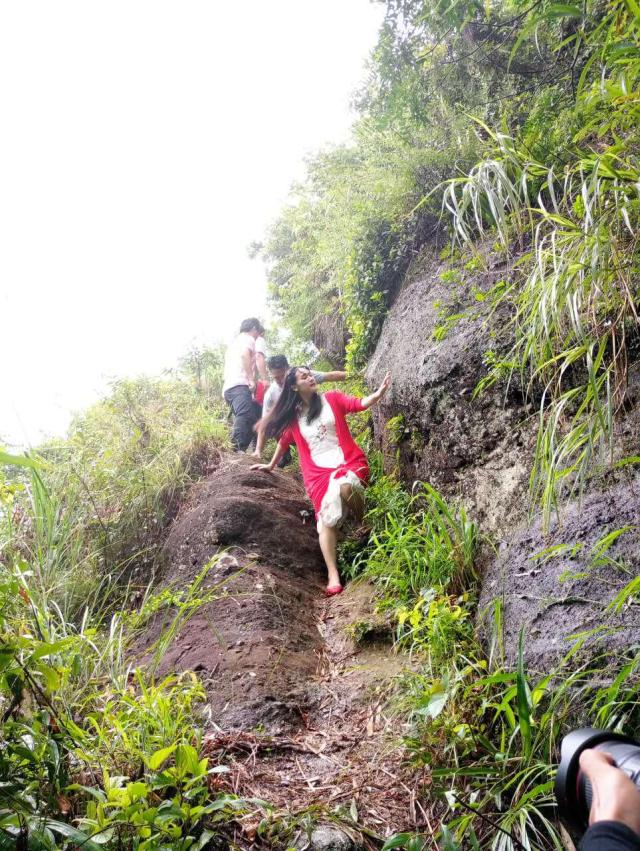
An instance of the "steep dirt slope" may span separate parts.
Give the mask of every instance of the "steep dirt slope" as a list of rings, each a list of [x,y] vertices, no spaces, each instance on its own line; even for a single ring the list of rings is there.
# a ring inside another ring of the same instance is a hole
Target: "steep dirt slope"
[[[165,586],[189,584],[212,558],[224,552],[207,575],[201,595],[215,586],[220,590],[216,599],[201,606],[177,633],[163,657],[159,673],[183,670],[196,670],[208,689],[212,722],[224,729],[251,729],[259,725],[274,731],[301,715],[306,702],[305,689],[308,680],[316,669],[322,640],[311,618],[313,603],[322,591],[322,566],[313,519],[300,484],[284,472],[269,474],[251,472],[248,458],[225,458],[215,473],[194,488],[173,525],[165,545],[169,561],[164,581]],[[171,610],[153,619],[143,639],[145,646],[152,646],[176,614]]]
[[[226,457],[212,475],[193,488],[167,539],[168,565],[163,583],[166,588],[184,587],[220,552],[197,595],[202,598],[215,587],[215,599],[197,607],[193,616],[176,631],[162,659],[159,674],[194,669],[207,689],[211,729],[206,750],[233,769],[224,779],[234,791],[267,800],[289,813],[320,803],[330,809],[340,806],[361,825],[382,835],[426,824],[426,816],[414,794],[415,776],[410,783],[397,743],[404,732],[388,701],[395,678],[409,662],[394,651],[388,626],[374,614],[373,588],[364,584],[348,586],[340,598],[324,598],[325,575],[312,514],[301,484],[289,473],[252,473],[247,457]],[[153,646],[166,632],[176,612],[174,608],[152,618],[137,648],[142,663],[151,663]],[[349,632],[350,623],[376,622],[375,640],[357,644]],[[244,825],[250,840],[256,824]]]

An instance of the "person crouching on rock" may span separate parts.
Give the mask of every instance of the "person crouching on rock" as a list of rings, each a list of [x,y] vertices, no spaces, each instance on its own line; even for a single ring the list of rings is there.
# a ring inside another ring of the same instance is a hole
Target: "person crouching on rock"
[[[377,391],[362,399],[346,395],[338,391],[319,394],[313,373],[306,367],[293,367],[287,373],[279,400],[264,424],[266,437],[276,437],[279,443],[269,464],[254,464],[251,469],[271,472],[291,445],[296,444],[306,491],[315,508],[320,546],[328,571],[327,596],[342,592],[336,557],[338,525],[349,512],[361,518],[363,510],[363,490],[368,480],[369,470],[365,454],[352,437],[346,421],[346,415],[366,410],[382,398],[391,384],[388,372]]]

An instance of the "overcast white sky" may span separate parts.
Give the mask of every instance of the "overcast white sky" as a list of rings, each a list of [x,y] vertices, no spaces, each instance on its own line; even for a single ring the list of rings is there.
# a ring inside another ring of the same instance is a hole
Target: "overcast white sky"
[[[328,142],[345,140],[352,119],[348,99],[364,74],[364,62],[374,42],[384,9],[368,0],[251,0],[227,4],[216,0],[76,0],[0,3],[0,279],[0,437],[15,444],[37,443],[44,435],[64,432],[72,410],[82,409],[102,393],[109,378],[159,372],[175,364],[191,343],[228,338],[244,315],[265,315],[265,278],[261,263],[247,258],[247,244],[260,237],[283,203],[293,179],[301,176],[303,156]]]

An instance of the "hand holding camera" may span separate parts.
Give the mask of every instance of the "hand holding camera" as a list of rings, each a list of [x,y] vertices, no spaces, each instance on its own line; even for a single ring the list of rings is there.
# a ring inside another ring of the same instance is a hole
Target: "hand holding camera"
[[[579,759],[580,771],[588,777],[592,790],[592,800],[589,820],[590,824],[603,821],[615,821],[624,824],[640,836],[640,791],[628,775],[618,768],[610,755],[594,749],[588,749],[581,753]]]
[[[556,796],[562,820],[577,833],[582,833],[590,824],[581,846],[584,851],[640,851],[640,747],[634,740],[620,734],[585,727],[570,733],[562,740],[561,759],[555,783]]]

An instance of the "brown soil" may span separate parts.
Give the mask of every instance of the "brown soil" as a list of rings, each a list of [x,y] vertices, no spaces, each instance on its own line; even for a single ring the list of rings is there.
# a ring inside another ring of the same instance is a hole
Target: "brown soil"
[[[301,485],[292,474],[252,472],[247,457],[224,458],[215,473],[193,488],[171,530],[166,545],[169,565],[163,584],[182,587],[190,583],[210,560],[216,558],[197,595],[219,588],[176,632],[159,666],[159,676],[173,671],[196,670],[206,689],[212,730],[207,741],[207,751],[233,768],[223,781],[240,794],[258,797],[291,814],[319,804],[331,811],[340,806],[348,818],[379,835],[428,826],[427,816],[415,794],[416,776],[404,763],[398,744],[404,731],[390,701],[395,679],[410,662],[394,650],[388,626],[374,613],[373,588],[362,583],[349,585],[341,596],[328,599],[323,594],[326,579],[312,513]],[[142,661],[150,662],[153,647],[176,614],[174,610],[154,616],[136,650]],[[245,824],[245,838],[254,839],[255,818]],[[358,631],[368,633],[359,643],[351,636]]]

